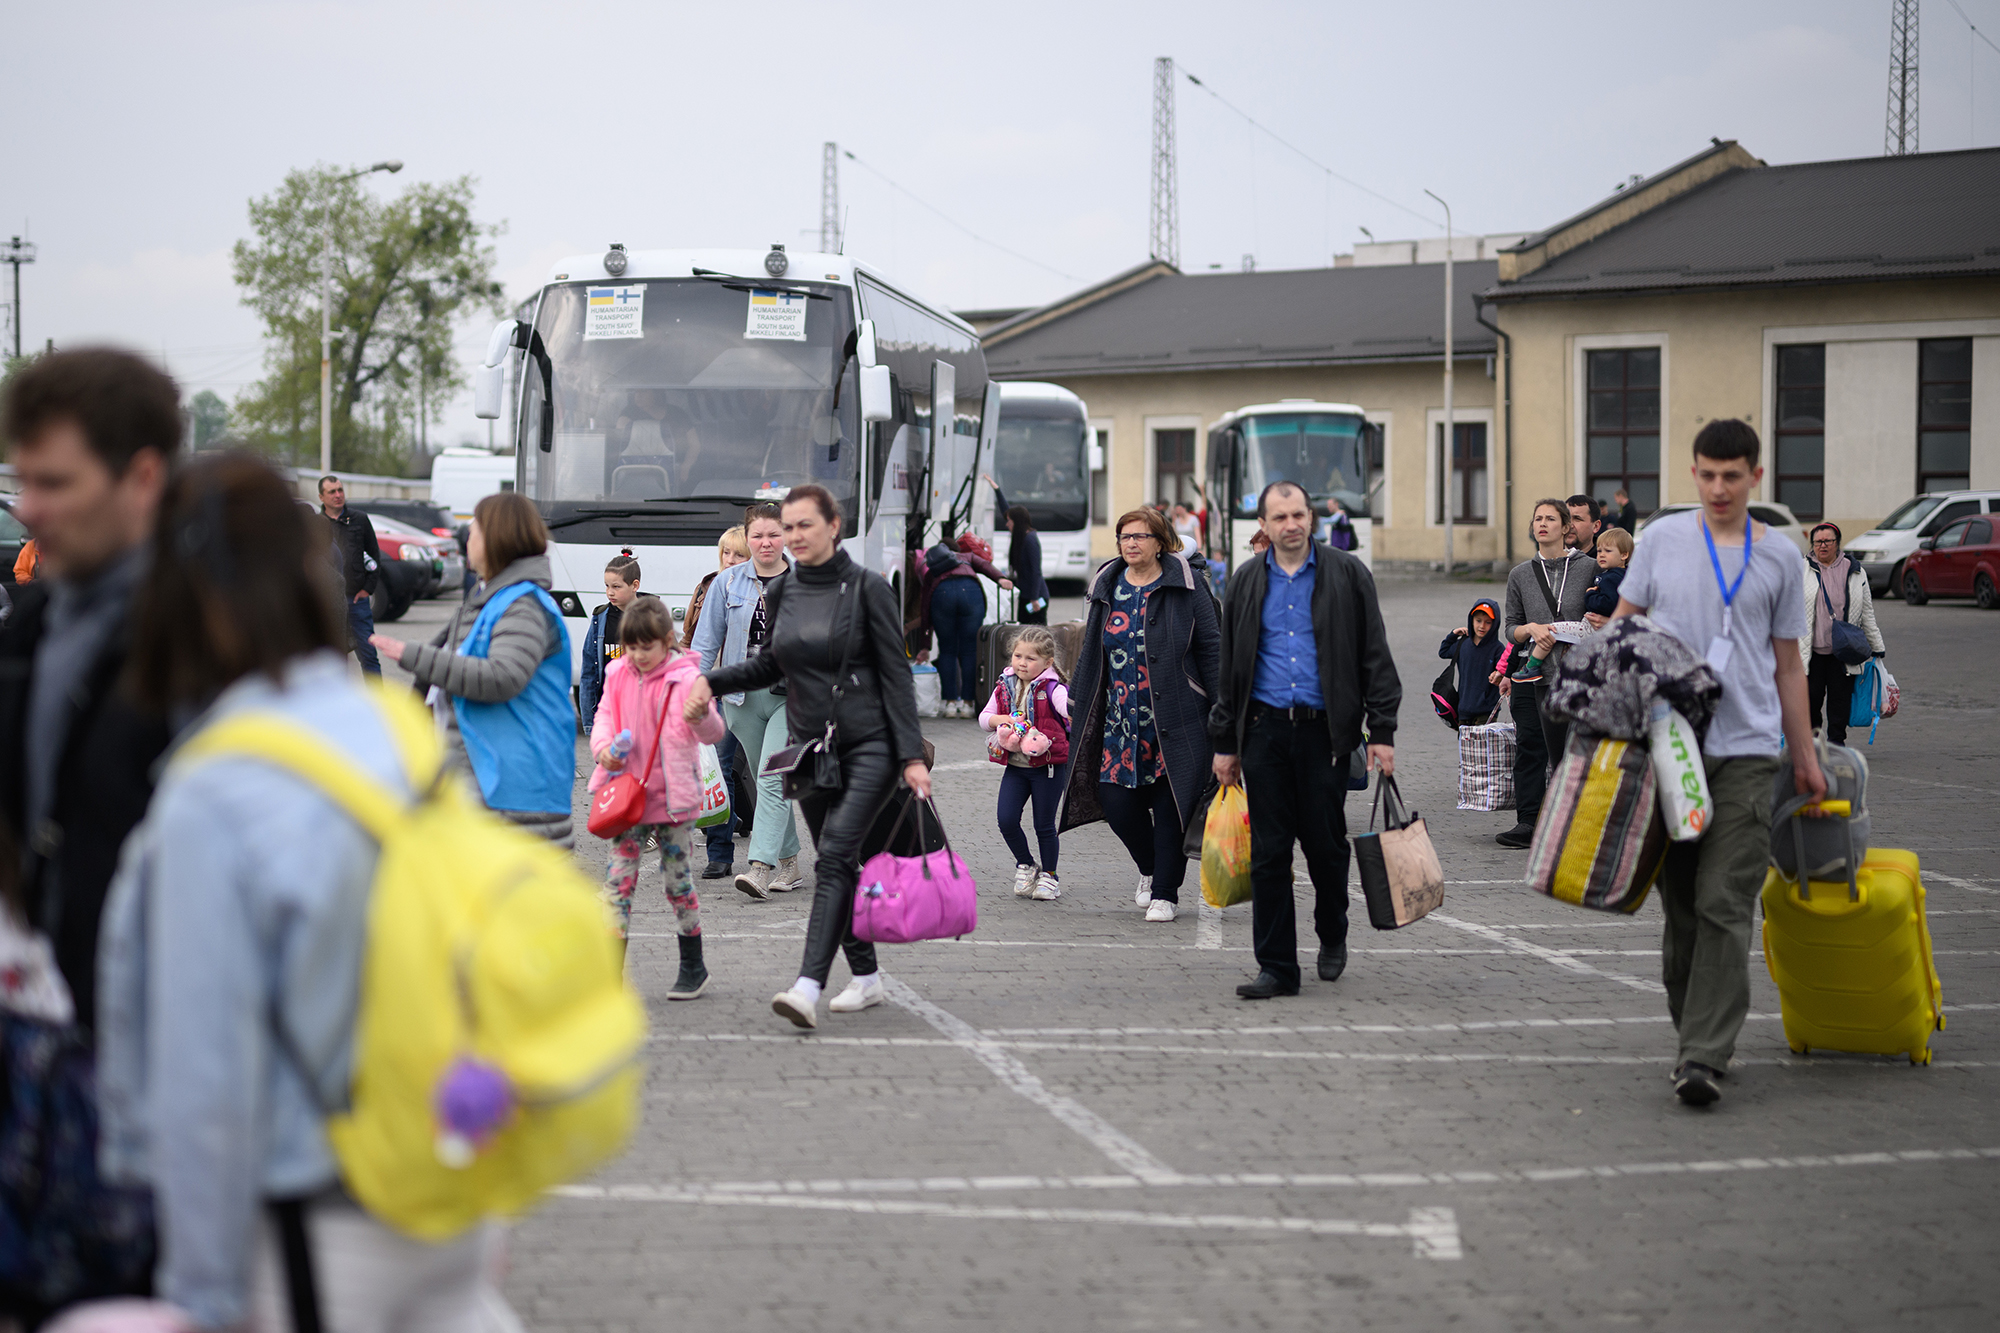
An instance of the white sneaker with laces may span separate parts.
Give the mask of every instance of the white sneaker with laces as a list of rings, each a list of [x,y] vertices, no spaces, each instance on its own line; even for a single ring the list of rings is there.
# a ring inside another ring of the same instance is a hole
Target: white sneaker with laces
[[[1149,922],[1173,922],[1176,917],[1176,903],[1163,899],[1155,899],[1148,905],[1145,920]]]
[[[1013,890],[1015,896],[1028,897],[1036,886],[1037,867],[1032,864],[1025,864],[1017,866]]]
[[[830,1000],[828,1006],[830,1012],[843,1013],[853,1013],[878,1005],[885,1000],[885,987],[878,981],[871,985],[865,985],[856,978],[838,995]]]
[[[767,899],[774,868],[760,862],[752,861],[746,871],[737,875],[734,882],[737,888],[752,899],[759,900]]]
[[[1061,888],[1055,875],[1044,872],[1037,876],[1030,896],[1034,901],[1052,901],[1061,898]]]
[[[1135,896],[1135,903],[1142,908],[1152,903],[1152,875],[1143,875],[1139,878]]]
[[[771,874],[767,887],[768,891],[774,893],[794,891],[801,886],[802,878],[799,871],[797,854],[782,858],[778,865]]]

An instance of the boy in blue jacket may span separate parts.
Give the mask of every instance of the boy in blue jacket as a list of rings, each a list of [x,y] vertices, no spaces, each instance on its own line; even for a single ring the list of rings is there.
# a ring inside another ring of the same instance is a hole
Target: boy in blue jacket
[[[578,690],[579,717],[583,733],[589,734],[601,696],[605,674],[611,661],[621,655],[620,634],[623,612],[640,593],[640,567],[628,548],[608,563],[604,575],[604,585],[608,602],[593,613],[582,648]]]
[[[1503,646],[1494,631],[1499,619],[1499,608],[1494,600],[1483,598],[1475,602],[1469,613],[1467,625],[1450,631],[1444,638],[1439,651],[1439,658],[1457,661],[1459,698],[1458,709],[1460,725],[1477,725],[1488,721],[1500,704],[1496,670]]]

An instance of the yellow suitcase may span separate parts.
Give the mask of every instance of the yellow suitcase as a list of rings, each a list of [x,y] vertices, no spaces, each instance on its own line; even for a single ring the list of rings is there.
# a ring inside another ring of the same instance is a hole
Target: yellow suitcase
[[[1931,1063],[1930,1034],[1945,1027],[1940,980],[1934,966],[1918,857],[1910,851],[1876,848],[1869,852],[1852,883],[1812,881],[1805,888],[1771,868],[1762,891],[1764,956],[1771,976],[1779,990],[1784,1031],[1791,1049],[1802,1054],[1817,1049],[1873,1054],[1906,1054],[1913,1065]]]

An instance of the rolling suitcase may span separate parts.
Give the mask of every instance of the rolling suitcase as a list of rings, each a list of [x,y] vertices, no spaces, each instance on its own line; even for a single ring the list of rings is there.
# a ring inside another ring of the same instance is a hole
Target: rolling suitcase
[[[1931,1063],[1930,1034],[1945,1027],[1940,980],[1934,966],[1918,857],[1909,851],[1875,848],[1845,881],[1796,881],[1771,868],[1762,891],[1764,953],[1769,973],[1780,992],[1783,1028],[1790,1048],[1802,1055],[1816,1049],[1882,1055],[1905,1054],[1913,1065]]]
[[[1077,619],[1062,622],[1049,626],[1056,643],[1056,667],[1066,681],[1074,676],[1076,663],[1081,651],[1087,621]]]
[[[1003,622],[983,624],[978,631],[976,652],[978,676],[975,710],[983,709],[990,699],[1001,674],[1011,663],[1013,641],[1021,628],[1020,624]]]

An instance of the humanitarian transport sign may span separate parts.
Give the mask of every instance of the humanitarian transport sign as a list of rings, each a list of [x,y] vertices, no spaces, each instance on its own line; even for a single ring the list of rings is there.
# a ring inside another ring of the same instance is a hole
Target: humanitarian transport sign
[[[646,289],[644,284],[588,288],[584,340],[615,339],[635,339],[643,337],[643,303]]]
[[[809,298],[805,293],[754,288],[750,293],[745,338],[795,340],[806,341],[806,313]]]

